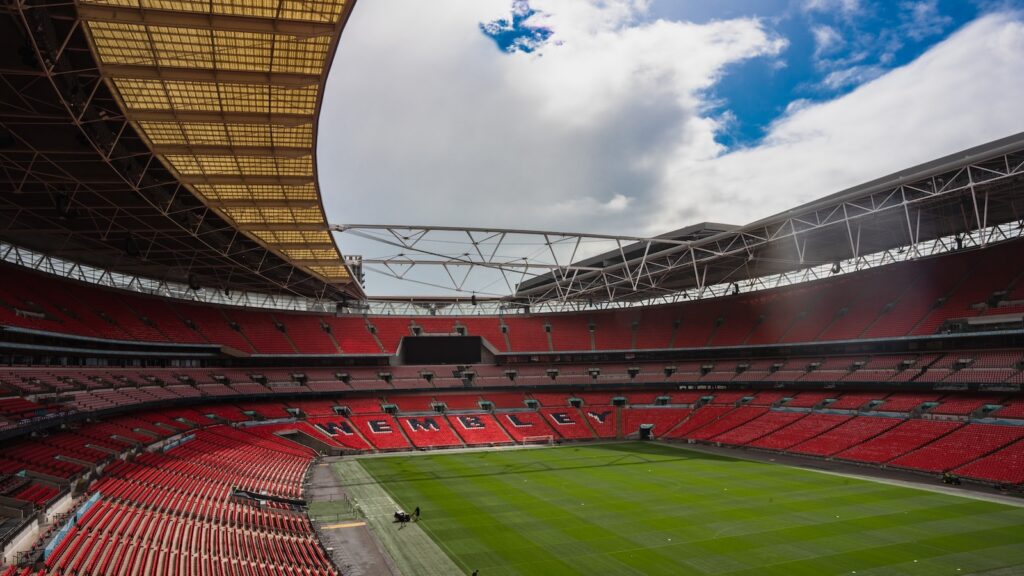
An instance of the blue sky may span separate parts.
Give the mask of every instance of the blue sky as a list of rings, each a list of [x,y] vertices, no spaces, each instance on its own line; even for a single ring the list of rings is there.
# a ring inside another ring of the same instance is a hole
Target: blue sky
[[[1014,6],[1014,2],[995,2],[952,0],[810,0],[730,0],[702,1],[654,0],[649,7],[645,19],[704,23],[735,18],[757,18],[763,20],[770,31],[787,40],[788,46],[780,57],[749,59],[724,68],[717,84],[706,93],[717,112],[727,119],[727,127],[718,133],[717,140],[727,147],[754,145],[764,137],[773,121],[784,114],[791,104],[833,99],[851,91],[864,82],[911,62],[955,30],[985,13]],[[499,50],[510,53],[539,51],[546,44],[558,44],[558,34],[548,26],[531,26],[528,20],[538,12],[526,0],[512,2],[511,16],[480,24],[482,32],[493,40]]]
[[[746,11],[774,21],[773,28],[789,41],[783,67],[760,60],[747,61],[730,68],[712,92],[735,117],[735,121],[719,140],[728,145],[749,145],[762,138],[771,122],[783,113],[791,102],[805,100],[829,100],[850,92],[862,83],[911,62],[962,25],[978,17],[983,10],[979,4],[957,0],[928,2],[862,1],[855,13],[834,9],[798,10],[780,1],[727,1],[710,3],[727,15],[732,9],[738,14]],[[692,3],[658,2],[654,7],[663,7],[665,18],[687,17],[684,6]],[[820,44],[827,38],[835,43],[821,50]]]
[[[327,86],[318,130],[318,173],[328,218],[333,223],[399,223],[581,231],[641,236],[658,234],[704,221],[744,224],[930,160],[1023,131],[1024,74],[1024,0],[528,0],[436,0],[430,3],[378,0],[358,3],[342,37]],[[339,240],[345,253],[384,255],[380,248],[344,234]],[[374,275],[388,293],[404,293]]]

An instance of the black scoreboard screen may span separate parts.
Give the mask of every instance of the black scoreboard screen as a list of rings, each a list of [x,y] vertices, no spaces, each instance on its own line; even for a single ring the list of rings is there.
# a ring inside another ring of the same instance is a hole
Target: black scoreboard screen
[[[482,344],[480,336],[406,336],[402,342],[402,357],[406,364],[472,364],[481,362],[481,350]]]

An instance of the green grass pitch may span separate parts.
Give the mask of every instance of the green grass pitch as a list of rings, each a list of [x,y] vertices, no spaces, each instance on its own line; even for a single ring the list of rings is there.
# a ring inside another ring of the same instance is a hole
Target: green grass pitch
[[[625,443],[522,450],[438,454],[364,459],[361,464],[407,511],[419,506],[424,510],[420,526],[465,570],[479,569],[481,575],[627,574],[664,575],[705,574],[753,576],[807,574],[909,575],[1024,574],[1024,508],[975,500],[770,464],[728,458],[649,443]]]

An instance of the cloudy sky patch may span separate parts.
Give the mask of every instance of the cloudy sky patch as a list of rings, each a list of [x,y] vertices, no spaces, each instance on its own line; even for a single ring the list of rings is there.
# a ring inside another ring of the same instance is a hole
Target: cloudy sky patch
[[[318,172],[328,217],[334,223],[395,223],[575,230],[650,236],[705,220],[742,224],[935,157],[1024,130],[1024,119],[1014,112],[1024,98],[1024,77],[1008,72],[1024,68],[1024,21],[1018,3],[890,2],[863,0],[724,0],[710,4],[631,0],[484,0],[417,3],[377,0],[358,4],[341,41],[325,94],[318,135]],[[372,255],[380,249],[356,237],[340,236],[343,252]],[[370,276],[370,293],[395,293],[402,288]]]

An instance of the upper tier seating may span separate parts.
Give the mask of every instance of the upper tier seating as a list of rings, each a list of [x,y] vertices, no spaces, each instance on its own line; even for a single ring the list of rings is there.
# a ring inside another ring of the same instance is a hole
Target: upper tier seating
[[[481,335],[499,352],[580,351],[750,345],[935,334],[947,320],[985,314],[991,294],[1006,289],[1024,270],[1024,241],[1013,241],[989,247],[907,262],[787,287],[630,311],[598,311],[582,313],[461,317],[342,316],[222,307],[174,302],[67,281],[4,264],[3,273],[14,280],[0,289],[0,324],[100,338],[162,342],[212,343],[255,354],[339,354],[395,354],[402,337],[413,335],[415,327],[430,334],[454,334],[460,325],[470,334]],[[937,370],[924,378],[973,378],[996,383],[1017,372],[1016,367],[1005,363],[987,368],[971,367],[966,371]],[[823,370],[812,377],[827,378],[842,370]]]

